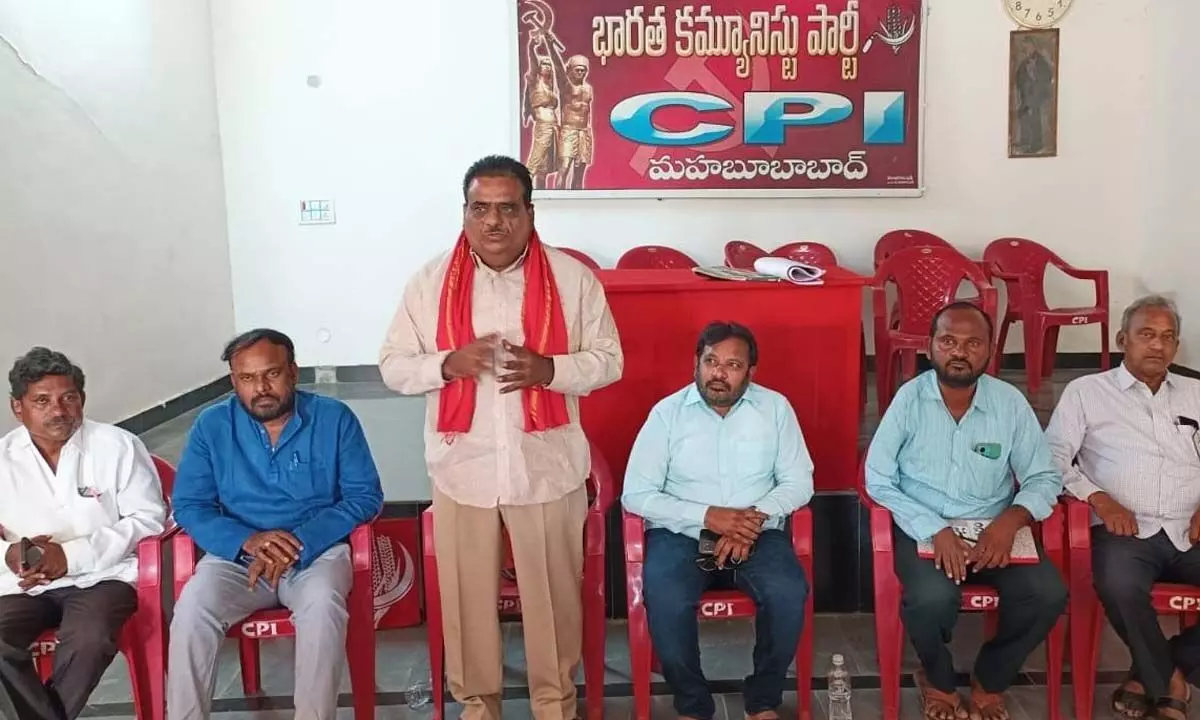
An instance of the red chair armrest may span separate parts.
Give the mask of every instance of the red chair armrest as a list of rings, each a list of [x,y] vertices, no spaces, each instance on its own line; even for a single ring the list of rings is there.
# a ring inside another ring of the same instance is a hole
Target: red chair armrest
[[[643,518],[627,511],[623,511],[623,537],[625,553],[625,559],[627,563],[644,563],[644,544],[645,528]]]
[[[178,525],[169,527],[163,534],[143,539],[138,542],[136,550],[138,561],[138,569],[137,588],[161,589],[163,568],[164,546],[171,541],[181,530]]]
[[[1066,263],[1055,263],[1060,270],[1071,277],[1082,280],[1088,280],[1094,282],[1096,293],[1096,306],[1107,309],[1109,305],[1109,287],[1107,270],[1089,270],[1077,268]]]
[[[893,521],[890,511],[873,501],[863,490],[859,494],[861,504],[868,509],[869,517],[869,524],[872,541],[872,547],[875,552],[889,553],[893,551],[893,544],[892,529]]]
[[[795,510],[791,516],[791,531],[793,548],[797,557],[801,559],[813,557],[813,522],[811,509],[807,506]]]
[[[180,596],[184,586],[194,573],[198,559],[195,544],[191,537],[184,531],[180,530],[171,540],[171,550],[174,567],[174,581],[173,596],[177,601]]]
[[[368,523],[357,526],[352,532],[349,538],[351,549],[353,572],[365,571],[369,573],[371,569],[372,555],[374,536],[373,525]]]
[[[1041,539],[1043,547],[1048,554],[1061,556],[1065,546],[1065,515],[1063,503],[1055,503],[1050,516],[1041,522]]]
[[[603,516],[612,506],[615,501],[617,488],[609,465],[606,459],[595,444],[589,442],[591,462],[591,471],[587,480],[594,490],[594,499],[591,510],[597,511]]]
[[[1064,498],[1067,509],[1067,536],[1069,548],[1073,552],[1079,550],[1090,552],[1091,518],[1091,508],[1087,503],[1074,498]]]

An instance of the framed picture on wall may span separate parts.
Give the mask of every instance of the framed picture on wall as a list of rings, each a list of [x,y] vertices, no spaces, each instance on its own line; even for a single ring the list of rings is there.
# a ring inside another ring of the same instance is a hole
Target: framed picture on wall
[[[1057,155],[1057,130],[1059,31],[1055,29],[1012,31],[1010,36],[1009,113],[1008,152],[1010,158],[1052,157]]]

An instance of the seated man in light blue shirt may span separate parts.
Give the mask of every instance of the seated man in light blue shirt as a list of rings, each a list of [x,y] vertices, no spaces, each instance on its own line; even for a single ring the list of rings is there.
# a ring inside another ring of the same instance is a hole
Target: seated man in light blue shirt
[[[894,515],[895,570],[903,586],[902,619],[923,667],[917,678],[927,719],[936,720],[964,717],[951,654],[947,647],[961,606],[960,584],[965,581],[993,586],[999,594],[1001,613],[997,633],[981,649],[974,668],[969,712],[974,719],[1007,720],[1002,694],[1012,683],[1029,653],[1044,640],[1065,608],[1068,594],[1059,572],[1044,557],[1035,564],[1008,564],[1018,529],[1049,517],[1063,485],[1034,412],[1018,389],[984,373],[992,357],[992,320],[972,303],[956,302],[940,310],[933,319],[929,354],[934,368],[902,386],[883,418],[869,448],[866,463],[866,491]],[[948,519],[991,519],[973,546],[955,534]],[[934,559],[920,558],[917,543],[932,540]]]
[[[758,350],[750,330],[735,323],[713,323],[704,329],[696,346],[695,383],[658,402],[638,436],[628,462],[622,501],[625,509],[644,518],[648,526],[643,582],[651,636],[680,718],[711,720],[716,709],[701,668],[696,611],[702,594],[714,581],[733,586],[750,596],[757,606],[754,672],[744,683],[744,706],[747,716],[756,720],[776,719],[785,679],[802,631],[808,584],[783,527],[792,512],[808,503],[813,494],[812,465],[794,410],[783,395],[752,383]]]

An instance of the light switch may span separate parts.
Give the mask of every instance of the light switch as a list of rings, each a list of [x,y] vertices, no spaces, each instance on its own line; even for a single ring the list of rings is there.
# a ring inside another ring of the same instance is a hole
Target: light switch
[[[333,224],[337,222],[333,200],[310,200],[301,202],[300,211],[300,225]]]

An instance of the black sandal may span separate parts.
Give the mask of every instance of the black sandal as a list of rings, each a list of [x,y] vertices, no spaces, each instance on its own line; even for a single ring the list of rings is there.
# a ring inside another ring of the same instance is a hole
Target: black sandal
[[[1149,716],[1152,706],[1149,698],[1146,694],[1133,691],[1121,686],[1113,692],[1111,700],[1111,709],[1119,715],[1130,718],[1145,717]]]
[[[1171,697],[1166,697],[1160,698],[1156,701],[1153,718],[1161,718],[1165,720],[1178,720],[1177,717],[1164,715],[1160,711],[1166,710],[1179,713],[1179,717],[1183,720],[1187,720],[1190,707],[1190,692],[1188,700],[1181,700]]]

